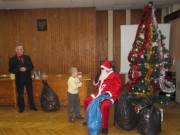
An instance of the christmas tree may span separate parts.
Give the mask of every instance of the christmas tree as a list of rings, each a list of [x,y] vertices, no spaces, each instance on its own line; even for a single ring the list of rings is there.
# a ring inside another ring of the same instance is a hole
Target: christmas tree
[[[161,32],[161,30],[159,30],[155,15],[155,9],[152,2],[149,3],[149,4],[144,7],[143,13],[137,30],[136,35],[134,42],[132,46],[132,50],[130,51],[128,56],[128,60],[130,63],[130,68],[128,74],[129,81],[128,84],[128,89],[130,94],[135,95],[138,97],[134,102],[135,104],[139,103],[145,99],[151,99],[150,102],[156,103],[156,102],[160,103],[164,103],[167,104],[168,102],[169,97],[167,95],[161,96],[160,95],[161,90],[167,93],[170,93],[175,91],[175,86],[170,81],[166,80],[165,75],[165,71],[171,67],[173,63],[168,51],[165,47],[165,42],[164,44],[165,37]]]

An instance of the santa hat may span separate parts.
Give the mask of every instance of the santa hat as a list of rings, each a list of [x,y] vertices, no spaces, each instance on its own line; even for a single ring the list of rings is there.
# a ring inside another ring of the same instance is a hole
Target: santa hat
[[[103,68],[108,71],[111,71],[112,69],[112,65],[110,61],[106,60],[101,66],[101,68]]]

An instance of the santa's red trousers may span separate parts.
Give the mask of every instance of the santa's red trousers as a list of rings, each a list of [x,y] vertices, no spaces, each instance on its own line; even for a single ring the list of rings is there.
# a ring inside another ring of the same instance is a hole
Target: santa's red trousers
[[[108,128],[108,124],[110,109],[111,104],[112,106],[112,101],[107,99],[101,102],[101,108],[100,108],[102,115],[102,128]],[[86,110],[89,104],[93,99],[90,95],[89,97],[87,97],[84,101],[84,109],[86,115]]]

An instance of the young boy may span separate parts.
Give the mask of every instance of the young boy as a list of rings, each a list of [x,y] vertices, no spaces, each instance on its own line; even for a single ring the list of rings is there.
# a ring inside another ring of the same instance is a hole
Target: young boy
[[[68,80],[68,114],[69,120],[70,122],[74,122],[73,112],[74,114],[75,112],[75,117],[78,119],[84,119],[84,118],[80,113],[80,105],[79,92],[78,94],[79,90],[78,88],[82,86],[82,84],[78,78],[77,75],[77,68],[75,67],[71,67],[69,71],[71,75]]]

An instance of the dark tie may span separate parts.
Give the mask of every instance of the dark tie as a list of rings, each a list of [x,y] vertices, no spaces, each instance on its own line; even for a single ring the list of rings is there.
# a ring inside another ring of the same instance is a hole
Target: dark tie
[[[18,57],[20,58],[21,64],[24,64],[24,61],[22,56]]]

